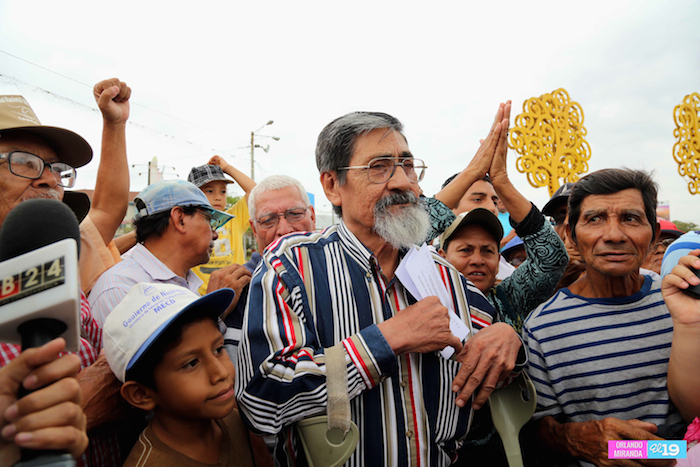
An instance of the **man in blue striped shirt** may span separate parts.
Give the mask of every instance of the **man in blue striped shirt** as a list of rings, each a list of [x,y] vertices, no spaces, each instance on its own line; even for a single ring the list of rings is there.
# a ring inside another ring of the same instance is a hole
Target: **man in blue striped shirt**
[[[605,169],[586,176],[574,186],[569,199],[569,223],[567,233],[576,245],[585,264],[585,274],[532,312],[524,324],[523,337],[530,353],[529,373],[537,387],[538,407],[534,418],[538,419],[538,438],[548,447],[564,455],[578,458],[583,465],[618,465],[607,459],[608,441],[626,439],[646,440],[657,439],[657,425],[669,425],[682,421],[669,399],[666,383],[673,328],[671,317],[661,296],[660,281],[640,274],[639,269],[659,232],[656,216],[657,186],[646,172],[624,169]]]
[[[417,301],[394,275],[398,265],[409,249],[425,238],[429,225],[428,214],[418,200],[425,165],[411,154],[398,119],[383,113],[355,112],[334,120],[320,133],[316,154],[322,185],[342,222],[321,232],[286,235],[270,244],[251,283],[237,365],[236,393],[243,418],[254,430],[278,436],[274,456],[278,465],[307,465],[293,424],[307,417],[327,412],[326,355],[331,349],[341,351],[345,359],[351,419],[359,426],[360,441],[347,466],[446,466],[452,463],[471,423],[472,410],[481,408],[496,385],[527,361],[516,332],[505,323],[494,323],[496,312],[477,289],[435,252],[430,257],[449,294],[451,308],[472,333],[465,345],[450,332],[448,311],[435,296]],[[486,144],[505,142],[506,130],[499,120]],[[457,350],[453,359],[443,359],[436,351],[450,345]]]

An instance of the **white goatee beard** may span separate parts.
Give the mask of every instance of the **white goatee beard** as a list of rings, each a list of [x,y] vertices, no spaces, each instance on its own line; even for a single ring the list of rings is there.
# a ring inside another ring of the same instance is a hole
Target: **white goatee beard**
[[[374,211],[374,230],[379,236],[396,249],[409,248],[414,245],[423,243],[427,236],[430,225],[429,215],[420,199],[410,192],[399,194],[394,194],[381,199],[376,205]],[[394,213],[389,209],[391,205],[408,203],[409,205],[400,208]]]

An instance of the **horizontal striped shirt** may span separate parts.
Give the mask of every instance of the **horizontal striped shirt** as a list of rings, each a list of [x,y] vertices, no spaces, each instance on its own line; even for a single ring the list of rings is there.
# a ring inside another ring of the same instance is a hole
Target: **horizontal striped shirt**
[[[575,295],[565,288],[535,310],[525,322],[523,338],[530,351],[529,373],[537,389],[538,405],[535,417],[564,415],[567,421],[576,422],[613,417],[625,420],[638,419],[656,424],[672,424],[680,421],[680,417],[671,403],[666,387],[667,375],[673,328],[671,317],[662,298],[659,281],[646,276],[640,291],[628,297],[593,299]]]
[[[88,297],[94,315],[99,324],[103,325],[106,318],[112,310],[126,295],[133,286],[140,282],[172,284],[187,288],[199,296],[198,290],[203,281],[190,270],[184,278],[176,274],[154,255],[142,244],[138,243],[130,251],[121,262],[117,263],[102,274],[93,287]]]
[[[459,369],[459,363],[441,358],[437,352],[396,356],[376,326],[416,301],[395,277],[389,283],[384,280],[375,257],[342,223],[320,232],[286,236],[269,246],[251,282],[238,357],[236,393],[242,414],[253,430],[278,436],[274,457],[278,465],[304,465],[304,455],[292,424],[310,416],[325,413],[327,400],[324,349],[340,345],[345,353],[352,420],[359,426],[360,438],[359,445],[348,462],[349,466],[441,466],[450,464],[469,429],[472,416],[470,404],[461,410],[456,406],[451,384]],[[478,289],[438,255],[432,254],[436,267],[450,295],[455,313],[475,332],[493,322],[496,313]]]

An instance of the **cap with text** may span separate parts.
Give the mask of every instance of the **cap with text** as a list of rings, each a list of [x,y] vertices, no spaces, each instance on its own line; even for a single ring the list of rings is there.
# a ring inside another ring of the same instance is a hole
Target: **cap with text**
[[[155,283],[139,283],[134,285],[123,299],[106,318],[103,330],[103,342],[107,361],[112,371],[121,382],[125,382],[127,371],[131,369],[172,323],[185,312],[196,309],[201,311],[203,315],[210,314],[218,317],[224,312],[233,300],[235,292],[229,288],[220,289],[200,297],[184,287],[169,284]]]

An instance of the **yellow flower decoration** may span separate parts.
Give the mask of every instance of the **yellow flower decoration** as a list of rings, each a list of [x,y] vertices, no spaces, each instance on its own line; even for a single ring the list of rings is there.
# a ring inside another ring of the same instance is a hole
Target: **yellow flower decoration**
[[[523,112],[514,118],[514,126],[509,133],[509,146],[521,155],[516,162],[517,171],[527,174],[528,182],[534,187],[548,186],[550,197],[562,183],[575,182],[579,179],[579,175],[588,171],[588,162],[591,156],[590,146],[585,139],[587,132],[583,125],[584,117],[580,104],[571,100],[567,91],[561,87],[550,94],[545,94],[537,98],[531,98],[523,103]]]
[[[697,194],[700,190],[700,181],[698,178],[700,159],[700,94],[694,93],[685,97],[681,104],[674,108],[674,120],[677,128],[674,131],[674,136],[677,140],[673,148],[673,157],[679,166],[678,170],[680,175],[689,179],[688,184],[688,189],[691,194]]]

